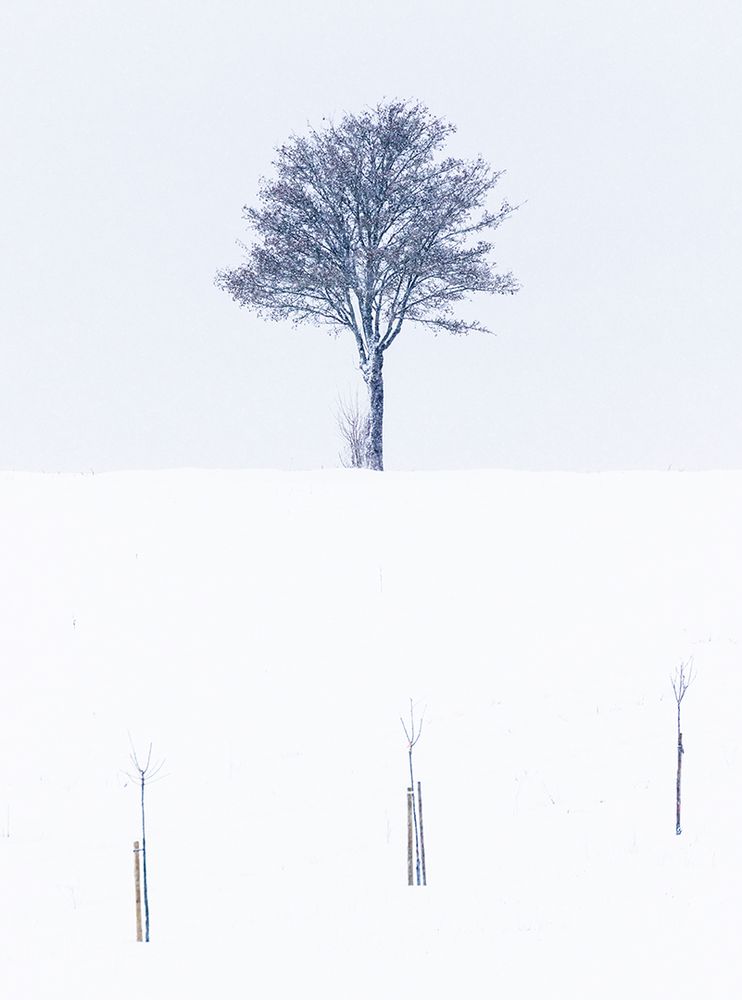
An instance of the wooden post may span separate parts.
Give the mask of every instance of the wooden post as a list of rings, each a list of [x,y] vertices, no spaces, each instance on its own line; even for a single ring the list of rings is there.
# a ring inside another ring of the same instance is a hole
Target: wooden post
[[[134,862],[135,884],[136,922],[136,941],[141,943],[143,939],[142,930],[141,888],[140,877],[140,848],[139,841],[134,841]]]
[[[407,849],[408,875],[408,885],[413,886],[413,793],[411,788],[407,788],[407,793],[408,821],[407,826],[408,830]]]
[[[422,871],[422,883],[424,887],[427,884],[426,879],[426,872],[423,823],[423,813],[421,791],[421,784],[419,780],[417,784],[419,822],[420,844],[420,848]]]

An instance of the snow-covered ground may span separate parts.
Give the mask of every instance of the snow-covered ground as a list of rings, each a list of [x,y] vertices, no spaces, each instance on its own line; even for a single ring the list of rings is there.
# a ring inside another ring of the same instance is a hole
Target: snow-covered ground
[[[742,889],[742,729],[742,473],[522,474],[223,473],[188,471],[74,476],[0,475],[2,698],[0,713],[0,996],[11,1000],[272,997],[380,997],[735,998],[742,986],[738,922]],[[138,791],[128,778],[129,732],[137,749],[167,762],[147,793],[152,942],[135,944],[132,843],[139,836]],[[426,721],[414,757],[424,796],[428,887],[406,887],[406,752],[400,717],[411,695]],[[692,655],[697,676],[683,703],[683,835],[675,836],[675,708],[669,676]]]

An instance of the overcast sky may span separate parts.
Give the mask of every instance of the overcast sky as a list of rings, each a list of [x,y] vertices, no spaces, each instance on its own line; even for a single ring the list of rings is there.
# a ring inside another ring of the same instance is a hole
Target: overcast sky
[[[547,0],[471,2],[247,2],[8,0],[0,12],[3,224],[0,331],[0,468],[50,471],[184,466],[306,468],[337,466],[336,397],[360,386],[352,343],[314,328],[272,324],[243,311],[213,285],[215,270],[238,262],[242,205],[254,200],[259,176],[269,172],[273,148],[291,133],[389,97],[418,99],[459,127],[450,148],[459,155],[482,155],[504,174],[498,194],[524,206],[499,231],[495,258],[523,282],[518,296],[480,299],[472,313],[498,333],[457,339],[409,326],[386,355],[386,466],[391,469],[494,468],[573,469],[742,467],[742,280],[742,143],[740,126],[742,5],[734,2]]]

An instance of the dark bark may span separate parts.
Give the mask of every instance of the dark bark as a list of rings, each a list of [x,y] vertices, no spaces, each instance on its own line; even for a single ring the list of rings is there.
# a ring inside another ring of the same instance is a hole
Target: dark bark
[[[383,426],[384,404],[384,391],[382,370],[383,358],[381,351],[377,351],[362,369],[362,373],[367,387],[369,396],[368,419],[368,437],[366,447],[366,467],[373,470],[383,471]]]

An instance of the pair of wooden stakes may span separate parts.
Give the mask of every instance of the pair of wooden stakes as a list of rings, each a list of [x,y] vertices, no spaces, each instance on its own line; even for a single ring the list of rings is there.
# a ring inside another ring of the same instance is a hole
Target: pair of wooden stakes
[[[413,788],[407,787],[407,804],[408,828],[407,851],[408,885],[427,885],[426,873],[421,783],[417,781],[417,801],[416,803]]]

